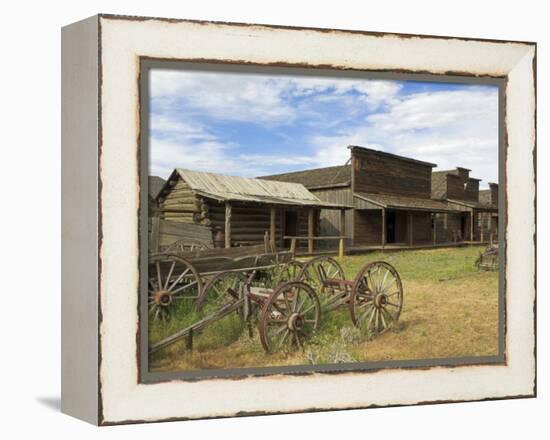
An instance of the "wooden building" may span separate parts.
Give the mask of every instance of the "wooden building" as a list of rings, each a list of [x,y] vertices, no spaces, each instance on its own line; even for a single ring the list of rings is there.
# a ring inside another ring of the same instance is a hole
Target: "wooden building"
[[[352,244],[357,247],[366,246],[408,246],[432,244],[442,242],[433,226],[437,213],[453,213],[457,211],[444,201],[431,199],[431,181],[434,164],[358,146],[349,146],[350,158],[346,165],[268,176],[262,178],[276,181],[301,183],[319,198],[327,202],[350,205],[354,208],[346,213],[346,230],[351,231]],[[338,226],[338,220],[334,214],[323,210],[320,216],[320,230],[322,234],[332,234]]]
[[[346,207],[341,204],[322,201],[300,184],[275,182],[265,180],[231,176],[180,169],[175,169],[157,197],[161,219],[205,225],[210,227],[214,237],[223,236],[225,247],[251,245],[264,243],[266,231],[272,244],[287,248],[291,242],[285,236],[315,237],[320,234],[320,209],[335,210],[343,218]],[[310,251],[314,241],[305,239]]]
[[[434,172],[432,176],[432,197],[447,202],[449,206],[458,211],[457,213],[437,215],[435,224],[437,231],[453,241],[488,241],[492,238],[496,238],[498,225],[492,220],[493,214],[499,213],[496,205],[487,204],[480,201],[479,179],[470,177],[470,169],[458,167],[456,169]]]

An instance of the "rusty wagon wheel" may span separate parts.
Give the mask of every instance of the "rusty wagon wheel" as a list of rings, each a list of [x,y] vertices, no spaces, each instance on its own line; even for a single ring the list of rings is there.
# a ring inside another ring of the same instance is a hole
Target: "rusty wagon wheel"
[[[148,267],[148,298],[149,312],[153,319],[169,319],[172,314],[176,312],[181,301],[188,301],[194,304],[198,298],[202,288],[202,282],[198,273],[192,264],[188,261],[176,255],[168,254],[157,254],[149,256]]]
[[[332,281],[340,281],[345,280],[345,275],[343,270],[337,261],[330,257],[326,256],[321,256],[312,259],[304,265],[297,279],[306,283],[312,287],[317,292],[322,307],[326,307],[338,303],[346,294],[338,283],[326,283]]]
[[[267,300],[262,309],[259,322],[259,330],[261,343],[266,352],[271,353],[286,348],[303,348],[305,340],[319,327],[321,308],[320,302],[314,290],[308,284],[298,281],[292,281],[280,285],[274,290]]]
[[[283,283],[293,281],[299,279],[300,274],[303,267],[304,263],[296,260],[292,260],[288,262],[281,264],[276,273],[273,284],[275,287]]]
[[[403,288],[399,274],[393,266],[386,262],[377,261],[368,264],[359,272],[354,280],[349,303],[352,321],[356,326],[370,334],[379,334],[387,330],[399,319],[403,304]]]
[[[226,271],[218,274],[208,281],[203,290],[197,302],[197,310],[200,311],[207,307],[213,311],[226,305],[234,303],[244,297],[244,290],[248,279],[244,274],[239,272]],[[242,307],[237,310],[240,317],[244,317]]]

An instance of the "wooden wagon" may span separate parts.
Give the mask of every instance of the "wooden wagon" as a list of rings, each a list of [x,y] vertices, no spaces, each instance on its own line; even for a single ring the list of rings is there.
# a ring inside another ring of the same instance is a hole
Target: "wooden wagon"
[[[252,336],[252,319],[254,306],[258,307],[258,327],[261,343],[266,352],[272,352],[285,348],[303,348],[305,342],[319,327],[322,315],[340,307],[348,308],[353,324],[368,333],[375,334],[387,331],[399,318],[403,303],[403,289],[400,277],[395,268],[386,262],[378,261],[365,265],[352,280],[347,280],[341,267],[333,258],[323,256],[313,259],[305,264],[288,261],[280,266],[284,268],[271,286],[258,286],[253,283],[258,267],[246,269],[229,269],[218,273],[208,281],[196,299],[197,310],[209,306],[209,312],[199,320],[155,343],[150,348],[150,354],[187,338],[187,348],[193,348],[193,337],[210,325],[233,313],[237,313],[240,318],[248,323],[249,332]],[[171,269],[167,275],[169,281]]]

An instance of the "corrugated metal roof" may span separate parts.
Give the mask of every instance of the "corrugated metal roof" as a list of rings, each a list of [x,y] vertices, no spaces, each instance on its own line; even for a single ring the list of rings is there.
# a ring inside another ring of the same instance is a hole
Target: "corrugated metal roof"
[[[354,196],[372,203],[383,208],[407,210],[416,210],[436,212],[456,212],[456,210],[449,207],[446,202],[432,199],[409,197],[382,194],[355,192]]]
[[[310,206],[330,208],[343,208],[347,206],[323,201],[307,190],[302,184],[232,176],[182,169],[177,169],[178,174],[184,179],[194,192],[205,197],[223,201],[237,201],[289,205]]]

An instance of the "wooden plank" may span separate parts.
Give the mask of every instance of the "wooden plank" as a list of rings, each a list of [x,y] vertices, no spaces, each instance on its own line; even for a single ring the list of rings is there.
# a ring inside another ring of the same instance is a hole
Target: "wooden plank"
[[[231,245],[231,217],[232,213],[231,208],[231,204],[228,202],[226,202],[225,207],[225,247],[230,249]]]
[[[154,217],[151,219],[152,223],[151,235],[149,243],[149,251],[151,252],[155,252],[155,253],[159,251],[160,235],[160,223],[161,221],[159,217]]]
[[[344,257],[345,253],[345,239],[341,238],[339,241],[339,256],[340,258]]]

